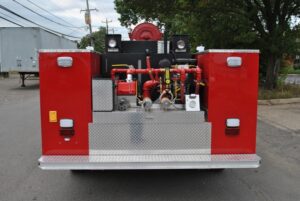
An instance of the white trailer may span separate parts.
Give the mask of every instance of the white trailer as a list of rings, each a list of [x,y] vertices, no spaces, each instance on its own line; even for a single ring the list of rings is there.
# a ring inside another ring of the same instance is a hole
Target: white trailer
[[[24,82],[26,78],[26,75],[39,75],[38,52],[39,49],[77,49],[77,44],[76,42],[50,32],[44,30],[37,27],[5,27],[0,29],[0,73],[18,72],[20,74],[22,81],[22,86],[25,86]]]

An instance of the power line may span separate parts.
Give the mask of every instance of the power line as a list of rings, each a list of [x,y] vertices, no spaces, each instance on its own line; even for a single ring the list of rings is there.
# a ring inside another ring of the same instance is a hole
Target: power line
[[[18,19],[8,15],[0,11],[0,15],[1,13],[2,15],[11,19],[15,21],[17,21],[23,23],[22,21]]]
[[[0,8],[20,18],[27,21],[40,27],[48,31],[55,33],[59,35],[66,36],[72,38],[76,38],[80,39],[81,37],[74,36],[62,33],[51,29],[41,25],[35,22],[20,15],[14,12],[6,7],[2,5],[0,5]]]
[[[64,27],[70,27],[70,26],[63,24],[59,22],[53,20],[39,13],[24,5],[16,0],[11,0],[13,1],[24,8],[32,12],[41,17],[54,23]],[[79,27],[74,27],[77,28]]]
[[[25,27],[24,26],[10,20],[4,17],[0,16],[0,19],[3,19],[11,23],[21,27]]]
[[[68,26],[71,28],[83,28],[81,27],[77,27],[63,19],[64,18],[59,17],[56,15],[55,15],[49,11],[47,10],[35,3],[30,0],[25,0],[28,2],[42,10],[46,12],[52,16],[63,21],[68,24],[72,26]]]

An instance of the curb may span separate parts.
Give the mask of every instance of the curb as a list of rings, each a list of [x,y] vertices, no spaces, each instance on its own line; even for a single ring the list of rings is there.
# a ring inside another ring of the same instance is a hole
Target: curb
[[[288,99],[278,99],[262,100],[258,100],[258,105],[278,105],[289,104],[300,103],[300,98],[290,98]]]

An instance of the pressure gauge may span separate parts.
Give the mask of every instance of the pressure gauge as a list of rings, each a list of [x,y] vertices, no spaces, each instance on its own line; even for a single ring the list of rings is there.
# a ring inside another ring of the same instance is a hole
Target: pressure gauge
[[[200,111],[200,98],[198,94],[191,94],[189,95],[185,95],[185,104],[186,102],[185,107],[186,111]]]
[[[196,103],[194,100],[191,100],[189,103],[189,107],[191,108],[195,108],[197,104]]]
[[[110,39],[108,43],[108,46],[111,48],[115,48],[117,45],[117,43],[115,39]]]
[[[177,48],[181,50],[185,48],[185,42],[182,40],[178,40],[177,43]]]

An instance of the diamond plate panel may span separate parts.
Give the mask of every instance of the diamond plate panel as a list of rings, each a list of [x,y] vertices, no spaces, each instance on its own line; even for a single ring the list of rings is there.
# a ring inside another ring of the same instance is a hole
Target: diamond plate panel
[[[94,79],[93,81],[92,79],[93,105],[93,111],[112,111],[113,109],[113,96],[114,98],[113,91],[113,84],[112,80],[100,80]]]
[[[203,155],[180,155],[170,154],[168,155],[108,155],[86,156],[71,156],[67,155],[61,156],[43,156],[38,160],[41,162],[55,163],[56,162],[78,162],[82,163],[87,162],[95,162],[99,163],[116,162],[120,163],[125,162],[204,162],[208,161],[215,162],[221,162],[256,161],[261,159],[255,154],[231,154],[209,155],[211,154]]]
[[[164,154],[168,153],[170,154],[181,151],[186,154],[191,153],[205,154],[210,153],[211,141],[211,127],[210,123],[195,123],[185,124],[174,122],[176,123],[155,123],[149,122],[139,123],[133,122],[135,123],[93,123],[89,125],[89,138],[90,154],[104,154],[109,152],[111,154],[126,154],[130,153],[135,154],[144,153],[145,150],[149,153],[158,153],[160,152]]]
[[[175,111],[161,111],[160,109],[154,110],[150,112],[146,112],[142,109],[137,108],[133,108],[128,111],[120,112],[122,111],[115,111],[107,113],[108,112],[93,112],[93,119],[94,123],[117,123],[115,124],[124,123],[129,123],[127,124],[134,123],[172,123],[185,124],[198,123],[205,122],[204,115],[204,111],[198,112]]]
[[[260,164],[261,158],[255,154],[220,155],[212,155],[208,154],[204,155],[179,155],[171,154],[169,155],[106,155],[84,156],[42,156],[39,160],[41,170],[42,169],[51,169],[55,170],[72,169],[195,169],[193,168],[200,169],[227,168],[257,168]]]

